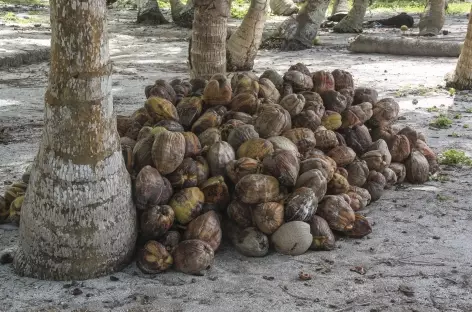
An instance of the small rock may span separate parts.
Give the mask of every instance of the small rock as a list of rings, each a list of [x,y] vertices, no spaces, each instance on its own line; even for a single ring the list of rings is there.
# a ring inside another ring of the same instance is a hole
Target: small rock
[[[4,251],[0,252],[0,264],[5,265],[3,264],[8,264],[13,262],[13,255],[15,250],[11,248],[10,249],[2,250]]]
[[[441,238],[438,236],[433,236],[432,238],[436,240],[439,240]]]
[[[111,277],[110,275],[110,281],[119,281],[119,278],[112,275]]]
[[[135,68],[128,68],[121,70],[121,72],[120,73],[124,75],[136,75],[137,73],[137,69]]]
[[[72,292],[72,295],[76,296],[81,294],[84,292],[79,288],[74,288]]]
[[[219,278],[216,276],[209,276],[208,279],[212,281],[215,281]]]
[[[272,276],[265,276],[264,274],[263,279],[270,281],[274,280],[275,278]]]
[[[414,105],[418,104],[418,100],[417,99],[413,99],[412,102],[413,106]]]
[[[398,290],[408,297],[413,297],[414,295],[414,291],[412,287],[405,285],[400,285]]]
[[[444,35],[448,35],[450,32],[447,30],[443,30],[442,33]]]

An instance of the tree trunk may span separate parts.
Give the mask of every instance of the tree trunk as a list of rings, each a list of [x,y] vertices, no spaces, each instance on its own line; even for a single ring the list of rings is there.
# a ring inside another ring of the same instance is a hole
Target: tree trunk
[[[445,0],[428,0],[427,7],[426,5],[425,12],[420,16],[419,29],[419,34],[422,36],[435,36],[439,34],[444,24],[445,20]]]
[[[231,36],[227,43],[227,71],[245,71],[253,69],[255,59],[262,40],[262,35],[268,9],[268,0],[251,0],[251,5],[239,28]]]
[[[470,18],[471,14],[469,15],[469,19],[465,42],[457,63],[456,68],[451,78],[447,80],[446,85],[448,87],[453,87],[459,90],[472,90],[472,19]],[[471,7],[471,12],[472,14],[472,5]]]
[[[194,4],[193,0],[188,0],[185,5],[179,0],[170,0],[171,10],[172,19],[177,25],[182,27],[191,29],[194,17]]]
[[[189,46],[189,60],[190,74],[191,78],[201,77],[207,79],[213,75],[218,73],[223,74],[226,72],[226,50],[227,28],[227,19],[230,14],[230,10],[231,0],[195,0],[195,13],[194,15],[192,37]]]
[[[293,1],[294,0],[269,0],[269,4],[272,14],[279,16],[289,16],[293,14],[295,14],[299,12],[299,8],[298,7]]]
[[[350,43],[349,50],[358,53],[375,53],[399,55],[420,56],[449,57],[458,57],[461,52],[462,43],[456,42],[419,39],[407,38],[403,37],[399,38],[379,37],[362,35],[358,35],[355,40]]]
[[[157,0],[137,0],[138,11],[137,16],[137,23],[147,24],[152,25],[156,25],[169,23],[161,13],[158,5]]]
[[[369,0],[354,0],[353,6],[346,17],[342,19],[339,23],[334,26],[333,31],[339,33],[362,33],[363,29],[362,25],[367,8],[369,4]]]
[[[349,10],[349,5],[348,0],[334,0],[333,7],[331,15],[338,14],[336,13],[348,12]]]
[[[308,0],[305,6],[300,11],[296,17],[290,17],[281,24],[278,29],[278,36],[285,39],[280,49],[287,51],[303,50],[312,47],[321,23],[324,19],[329,4],[329,0]]]
[[[106,12],[106,3],[102,0],[50,0],[51,24],[51,61],[48,88],[45,95],[44,129],[38,154],[35,159],[21,213],[19,246],[14,259],[14,268],[19,275],[43,279],[66,280],[81,280],[97,277],[123,268],[132,258],[137,235],[136,211],[132,200],[131,181],[122,156],[111,94],[111,77],[112,67],[109,57]]]

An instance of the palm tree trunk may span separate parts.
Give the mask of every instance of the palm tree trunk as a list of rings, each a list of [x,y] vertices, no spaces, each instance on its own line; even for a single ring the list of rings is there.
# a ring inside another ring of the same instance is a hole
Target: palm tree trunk
[[[200,0],[195,0],[195,13],[194,15],[192,37],[189,46],[189,59],[190,75],[192,78],[199,77],[209,79],[213,74],[220,73],[222,74],[226,72],[226,50],[227,28],[227,19],[230,14],[231,0],[212,0],[208,1]]]
[[[81,280],[100,276],[120,269],[132,259],[137,233],[136,211],[132,199],[130,178],[121,154],[120,139],[116,129],[116,117],[113,111],[113,102],[111,92],[111,77],[112,67],[109,57],[106,12],[106,3],[102,0],[50,0],[52,37],[51,42],[51,61],[48,87],[45,97],[44,129],[39,150],[35,160],[21,212],[19,245],[14,260],[14,268],[18,274],[43,279],[66,280]]]
[[[367,8],[369,4],[369,0],[354,0],[353,6],[346,17],[343,18],[339,23],[334,26],[333,31],[339,33],[361,33],[363,29],[362,25]]]
[[[281,47],[282,50],[288,51],[301,50],[313,47],[313,42],[317,35],[321,22],[324,20],[329,3],[329,0],[308,0],[305,6],[303,7],[295,18],[290,17],[281,24],[278,29],[278,33],[280,37],[284,38],[284,42]]]
[[[156,25],[169,23],[165,18],[160,11],[157,0],[137,0],[138,11],[137,16],[137,23]]]
[[[428,2],[424,13],[421,15],[419,25],[418,23],[419,29],[419,35],[424,36],[434,36],[439,34],[444,24],[445,20],[445,0],[428,0]]]
[[[455,71],[452,76],[452,78],[446,82],[446,87],[452,87],[458,90],[472,90],[472,18],[472,5],[471,8],[466,36],[462,50],[457,63]]]
[[[272,12],[272,14],[279,16],[289,16],[293,14],[295,14],[299,12],[299,8],[298,7],[294,2],[293,0],[269,0],[269,6]]]
[[[170,0],[171,9],[171,13],[173,21],[179,26],[191,29],[193,21],[194,15],[194,4],[193,0],[188,0],[185,5],[179,0]]]
[[[239,28],[231,36],[227,43],[227,71],[244,71],[253,69],[255,59],[262,40],[262,35],[268,9],[268,0],[252,0],[250,7]]]
[[[332,15],[343,12],[348,12],[349,10],[349,5],[348,0],[334,0],[333,7],[331,15]]]

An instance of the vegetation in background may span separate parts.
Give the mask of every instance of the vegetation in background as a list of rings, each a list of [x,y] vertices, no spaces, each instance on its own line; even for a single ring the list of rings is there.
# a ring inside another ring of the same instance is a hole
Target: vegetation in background
[[[17,5],[49,5],[49,1],[47,0],[0,0],[0,5],[10,4]]]
[[[20,16],[17,16],[15,13],[11,12],[1,12],[0,15],[0,20],[3,20],[4,22],[20,24],[35,23],[45,22],[42,20],[49,18],[44,16],[42,18],[38,16],[35,16],[39,13],[36,11],[32,11],[27,13],[28,14],[28,18],[24,18]]]
[[[170,9],[170,2],[167,0],[158,0],[159,9],[160,8]]]
[[[450,150],[446,150],[441,154],[439,156],[439,162],[440,164],[449,165],[463,165],[472,166],[472,159],[466,155],[464,151],[457,150],[453,149],[448,149]]]
[[[239,19],[243,19],[248,10],[250,5],[250,1],[248,0],[233,0],[231,6],[231,17],[234,18]]]
[[[373,4],[368,8],[371,9],[383,11],[388,10],[393,10],[401,12],[414,13],[420,13],[424,11],[426,1],[404,0],[375,0]],[[470,10],[471,3],[460,1],[450,1],[448,4],[448,9],[446,14],[467,14]]]

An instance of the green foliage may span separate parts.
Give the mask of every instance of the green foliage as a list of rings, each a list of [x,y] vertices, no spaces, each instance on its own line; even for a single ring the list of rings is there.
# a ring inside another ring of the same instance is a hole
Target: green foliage
[[[36,15],[30,15],[28,12],[29,18],[26,18],[18,17],[15,13],[11,12],[7,12],[5,13],[0,13],[0,20],[2,20],[8,23],[21,24],[45,22],[43,19],[46,18],[43,16],[42,18]],[[37,12],[33,12],[36,13],[37,15]]]
[[[375,0],[372,6],[368,7],[371,9],[384,10],[393,10],[401,12],[414,13],[422,13],[425,7],[426,1],[408,0]],[[464,14],[470,12],[470,3],[466,2],[454,1],[450,1],[448,4],[448,9],[446,14]]]
[[[449,128],[452,124],[452,120],[447,117],[446,115],[442,114],[440,114],[435,120],[430,123],[430,126],[441,129]]]
[[[448,90],[450,95],[452,96],[456,93],[456,89],[454,88],[449,88],[449,90]]]
[[[427,112],[439,112],[439,108],[436,106],[431,107],[427,108]]]
[[[0,0],[0,4],[5,4],[24,5],[49,5],[49,1],[47,0]]]
[[[234,0],[233,2],[232,0],[231,11],[231,17],[234,18],[239,19],[243,19],[245,16],[248,10],[250,5],[250,1],[246,0]]]
[[[463,165],[472,166],[472,159],[466,155],[464,151],[457,150],[453,149],[448,149],[450,150],[446,150],[441,154],[439,156],[439,162],[440,164],[449,165]]]
[[[160,8],[170,9],[170,1],[166,0],[158,0],[159,9]]]

